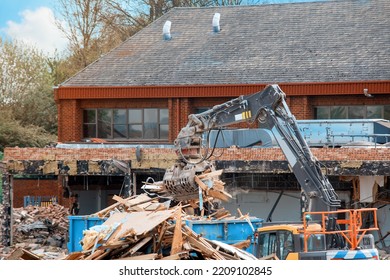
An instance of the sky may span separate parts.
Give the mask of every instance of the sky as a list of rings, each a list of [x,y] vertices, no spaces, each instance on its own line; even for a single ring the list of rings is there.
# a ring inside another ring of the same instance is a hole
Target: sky
[[[22,41],[36,47],[41,50],[46,54],[52,55],[57,48],[58,53],[65,50],[67,42],[63,35],[54,24],[54,10],[55,0],[0,0],[0,37],[12,40]]]
[[[66,49],[67,41],[63,35],[54,24],[54,12],[55,6],[58,2],[55,0],[0,0],[0,37],[12,40],[22,41],[36,47],[45,53],[51,55],[56,49],[60,54]],[[314,0],[270,0],[266,2],[273,3],[298,2],[303,2],[316,1]]]

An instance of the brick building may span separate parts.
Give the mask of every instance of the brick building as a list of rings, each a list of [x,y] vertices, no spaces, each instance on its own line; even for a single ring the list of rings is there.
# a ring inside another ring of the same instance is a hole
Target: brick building
[[[344,1],[202,8],[175,8],[56,88],[54,94],[58,109],[58,144],[56,148],[38,149],[7,148],[5,152],[8,176],[23,175],[24,179],[13,178],[15,206],[21,206],[22,196],[39,190],[44,195],[54,195],[65,206],[69,201],[62,194],[67,189],[79,193],[85,210],[80,213],[88,214],[110,203],[109,197],[123,191],[140,192],[140,185],[151,176],[158,181],[176,158],[171,145],[181,127],[186,126],[188,114],[199,112],[243,94],[255,93],[269,83],[278,83],[287,96],[287,103],[297,119],[390,119],[390,4],[387,0],[357,1]],[[221,157],[213,157],[218,167],[225,169],[224,179],[234,194],[235,200],[225,207],[235,210],[238,206],[244,211],[265,218],[274,204],[280,191],[284,191],[280,207],[274,213],[275,219],[296,219],[299,214],[298,207],[299,186],[279,148],[257,148],[227,148],[216,152]],[[375,196],[368,202],[376,206],[379,201],[389,201],[389,181],[390,151],[385,144],[372,147],[335,148],[331,147],[313,148],[313,153],[324,164],[324,168],[347,208],[360,202],[356,188],[361,176],[379,176],[383,183],[377,184]],[[212,19],[217,12],[220,16],[219,21]],[[101,139],[105,143],[95,143],[95,138]],[[389,210],[387,205],[381,211]]]

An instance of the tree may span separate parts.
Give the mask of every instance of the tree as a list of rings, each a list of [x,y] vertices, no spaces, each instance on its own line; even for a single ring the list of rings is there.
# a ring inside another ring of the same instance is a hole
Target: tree
[[[0,116],[0,151],[3,151],[5,147],[12,147],[16,146],[23,147],[44,147],[49,144],[56,141],[56,136],[47,132],[44,128],[30,124],[31,125],[21,125],[21,122],[14,118],[11,109],[6,109],[2,108]]]
[[[47,62],[47,58],[37,49],[18,42],[3,41],[0,37],[0,114],[0,151],[6,146],[31,144],[32,146],[43,145],[44,139],[52,141],[53,137],[49,137],[49,135],[55,135],[57,123],[56,116],[56,107],[54,101],[52,90],[53,83],[51,74]],[[21,128],[26,128],[26,133],[24,136]]]
[[[0,168],[0,203],[1,205],[3,201],[3,197],[2,184],[2,176],[3,176]],[[0,150],[0,161],[4,160],[3,159],[3,154]]]
[[[74,63],[77,63],[80,69],[85,67],[101,55],[107,51],[102,46],[101,41],[101,37],[103,29],[102,23],[100,16],[103,6],[103,0],[59,0],[58,3],[56,21],[57,27],[62,31],[69,41],[69,49],[75,58]]]

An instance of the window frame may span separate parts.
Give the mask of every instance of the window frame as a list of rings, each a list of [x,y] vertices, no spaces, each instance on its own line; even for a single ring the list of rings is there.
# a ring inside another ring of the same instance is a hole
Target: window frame
[[[332,108],[337,107],[341,107],[345,108],[346,114],[346,118],[336,118],[339,119],[355,119],[350,117],[350,110],[353,110],[354,107],[363,107],[364,109],[364,114],[363,118],[357,118],[360,119],[369,119],[367,118],[368,112],[368,108],[371,107],[375,107],[379,108],[381,113],[381,117],[369,118],[370,119],[386,119],[386,112],[386,107],[390,107],[390,105],[385,104],[383,105],[376,105],[369,104],[365,105],[337,105],[321,106],[323,105],[318,106],[314,106],[313,114],[314,114],[313,118],[317,120],[319,120],[318,115],[318,109],[325,110],[328,117],[328,118],[325,119],[331,119]],[[390,112],[387,113],[388,114],[390,115]],[[320,118],[323,119],[325,118]]]
[[[154,107],[152,108],[83,108],[83,120],[82,127],[83,139],[98,138],[99,133],[99,129],[98,120],[99,110],[110,110],[111,114],[110,126],[111,132],[111,137],[107,138],[100,138],[109,141],[124,141],[135,142],[139,141],[152,142],[165,142],[169,140],[169,108],[160,108]],[[157,109],[157,119],[155,123],[157,131],[157,138],[145,138],[145,109]],[[142,138],[130,138],[130,131],[129,126],[132,124],[141,125],[142,129]],[[130,111],[132,110],[141,110],[142,115],[141,118],[141,123],[131,123],[129,119]],[[126,123],[115,123],[114,110],[125,110],[126,114]],[[126,137],[115,137],[115,132],[114,125],[126,125]],[[95,123],[90,123],[85,122],[85,111],[95,111]],[[86,135],[88,125],[95,125],[95,136]],[[168,129],[167,138],[161,138],[162,133],[160,128],[164,125],[168,125]],[[167,124],[161,121],[161,110],[167,110]]]

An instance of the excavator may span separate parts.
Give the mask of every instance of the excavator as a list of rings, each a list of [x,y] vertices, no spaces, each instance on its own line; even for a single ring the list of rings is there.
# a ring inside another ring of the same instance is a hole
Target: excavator
[[[293,259],[378,259],[378,252],[375,248],[373,236],[369,232],[378,230],[375,208],[355,209],[348,209],[340,210],[341,202],[332,185],[322,171],[320,162],[314,157],[300,132],[295,118],[286,103],[286,95],[277,84],[273,84],[256,93],[248,95],[243,95],[198,114],[190,114],[188,124],[182,128],[174,142],[178,158],[177,162],[164,173],[163,183],[168,193],[177,200],[193,199],[198,197],[199,189],[195,179],[196,175],[205,172],[214,172],[215,168],[209,159],[213,153],[214,147],[208,141],[211,130],[221,130],[231,125],[245,122],[251,124],[258,123],[259,127],[271,131],[288,162],[290,167],[301,187],[302,220],[295,223],[281,223],[265,224],[256,230],[254,252],[257,258],[266,258],[270,255],[282,260]],[[372,222],[369,227],[365,226],[365,217],[371,217]],[[347,218],[338,219],[339,215]]]

